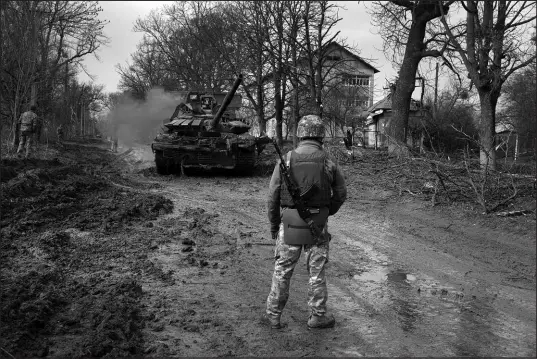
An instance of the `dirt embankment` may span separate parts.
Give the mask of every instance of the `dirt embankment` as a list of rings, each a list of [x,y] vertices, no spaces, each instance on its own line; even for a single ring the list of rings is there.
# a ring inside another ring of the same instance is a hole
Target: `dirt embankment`
[[[149,272],[159,277],[164,275],[148,261],[145,254],[154,244],[132,232],[131,224],[147,223],[172,210],[173,206],[169,199],[147,193],[147,187],[127,180],[112,166],[106,166],[115,159],[109,152],[97,148],[66,145],[62,152],[49,148],[47,155],[25,161],[16,159],[2,159],[2,170],[0,267],[0,346],[3,351],[18,357],[31,357],[51,355],[65,355],[69,357],[139,354],[145,345],[140,333],[145,321],[141,304],[142,289],[137,279],[141,272]],[[130,240],[116,240],[117,234],[131,233]]]

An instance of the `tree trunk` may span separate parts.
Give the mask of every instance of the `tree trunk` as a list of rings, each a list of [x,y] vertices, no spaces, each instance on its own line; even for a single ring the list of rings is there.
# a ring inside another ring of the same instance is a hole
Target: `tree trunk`
[[[488,91],[478,90],[480,100],[481,114],[479,121],[480,162],[481,168],[484,170],[488,169],[495,170],[496,168],[496,156],[494,147],[495,145],[494,141],[495,135],[495,114],[497,98],[492,92]]]
[[[257,105],[255,109],[258,121],[260,135],[262,134],[266,134],[266,121],[264,117],[263,96],[263,90],[262,85],[259,80],[258,83],[256,91],[256,95]]]
[[[263,75],[262,73],[263,63],[262,52],[258,51],[256,55],[256,101],[255,108],[258,120],[260,135],[266,134],[267,131],[266,126],[266,122],[264,114],[264,96],[262,79]]]
[[[281,93],[280,91],[281,83],[279,79],[275,82],[275,86],[277,82],[279,84],[278,88],[276,85],[275,92],[275,107],[276,131],[276,135],[277,141],[281,144],[283,136],[283,130],[282,132],[283,122],[282,112],[281,110],[283,106],[282,105]]]
[[[406,142],[408,129],[409,111],[411,101],[411,97],[415,87],[415,78],[419,63],[422,57],[422,51],[424,48],[423,40],[425,36],[426,21],[415,20],[412,24],[403,60],[392,96],[392,117],[387,128],[387,133],[391,138],[388,139],[388,146],[389,152],[398,152],[406,147]]]
[[[14,105],[12,110],[13,118],[12,129],[14,137],[13,138],[12,145],[15,150],[16,150],[19,144],[19,130],[18,117],[19,115],[17,110],[18,108],[18,101],[19,103],[18,96],[18,85],[17,87]]]

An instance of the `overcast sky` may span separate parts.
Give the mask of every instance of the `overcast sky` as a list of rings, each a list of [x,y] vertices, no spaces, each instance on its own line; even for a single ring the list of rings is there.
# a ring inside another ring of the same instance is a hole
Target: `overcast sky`
[[[89,73],[94,76],[96,83],[104,85],[106,92],[116,92],[120,77],[115,68],[116,64],[123,64],[130,60],[130,55],[135,52],[137,43],[141,40],[142,34],[132,31],[134,21],[139,17],[143,18],[153,9],[161,7],[167,3],[174,3],[171,1],[103,1],[99,3],[103,10],[100,14],[101,18],[110,21],[104,28],[105,33],[110,39],[109,45],[98,50],[99,61],[92,56],[84,59],[84,63]],[[372,59],[371,64],[380,71],[375,76],[375,101],[383,96],[386,79],[394,79],[395,72],[380,50],[382,46],[382,40],[370,23],[370,17],[366,12],[364,2],[350,1],[339,2],[344,5],[347,10],[341,10],[339,15],[342,19],[337,25],[336,29],[341,31],[340,36],[347,39],[347,44],[359,48],[359,55],[365,59]],[[80,74],[80,80],[89,82],[89,78],[84,74]]]

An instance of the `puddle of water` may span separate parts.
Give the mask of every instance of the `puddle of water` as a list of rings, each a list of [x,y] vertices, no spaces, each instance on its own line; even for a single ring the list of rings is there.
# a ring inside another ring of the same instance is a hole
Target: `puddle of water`
[[[535,335],[535,308],[526,308],[519,303],[509,302],[513,305],[518,305],[534,316],[529,320],[517,316],[516,309],[502,307],[499,302],[506,302],[509,297],[504,295],[502,299],[488,293],[491,289],[489,283],[476,283],[474,292],[447,285],[444,281],[419,273],[410,273],[400,268],[395,268],[390,265],[390,259],[367,243],[351,242],[366,254],[371,265],[365,272],[353,276],[348,288],[355,295],[360,306],[364,308],[372,327],[361,333],[362,337],[374,347],[378,347],[378,338],[387,338],[385,329],[392,328],[389,332],[397,337],[394,324],[410,342],[403,341],[383,349],[389,351],[399,345],[411,350],[410,354],[465,356],[525,356],[534,357],[536,352]],[[455,268],[445,270],[446,277],[461,278]],[[357,307],[357,303],[350,302],[348,312]],[[361,313],[353,311],[353,315],[360,317]],[[364,321],[363,316],[356,321]],[[462,285],[469,282],[461,281]]]
[[[425,344],[433,348],[437,345],[435,341],[442,340],[444,345],[451,348],[455,355],[468,355],[472,356],[491,355],[495,353],[503,353],[502,355],[526,355],[535,353],[535,328],[530,328],[527,323],[494,308],[495,299],[490,297],[482,299],[471,297],[464,298],[461,293],[450,286],[442,285],[432,278],[422,275],[414,275],[401,270],[396,270],[384,266],[376,265],[368,271],[354,276],[353,290],[363,295],[367,302],[371,303],[376,310],[396,320],[403,332],[430,336],[431,343]]]
[[[359,281],[374,282],[382,282],[386,280],[389,269],[387,268],[378,268],[375,270],[371,270],[360,274],[354,275],[354,279]]]
[[[387,281],[394,283],[399,283],[407,285],[413,283],[417,281],[417,277],[414,275],[406,273],[402,271],[394,271],[388,267],[377,267],[372,270],[355,275],[353,279],[360,281],[373,282],[377,282],[379,283]]]

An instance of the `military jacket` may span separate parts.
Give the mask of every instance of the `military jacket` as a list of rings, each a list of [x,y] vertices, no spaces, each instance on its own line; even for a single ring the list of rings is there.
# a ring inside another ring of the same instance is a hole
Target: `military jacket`
[[[329,209],[329,215],[335,214],[339,209],[346,199],[347,193],[344,177],[340,167],[322,150],[322,144],[313,140],[306,140],[300,142],[298,146],[294,151],[303,158],[317,158],[324,157],[322,168],[323,170],[323,175],[330,188],[331,193],[327,205]],[[284,181],[281,176],[278,162],[273,172],[269,187],[267,203],[267,210],[270,224],[271,232],[277,232],[281,221],[280,208],[289,204],[287,199],[282,197],[282,188]],[[322,194],[319,201],[323,201]],[[284,187],[283,189],[288,190]]]
[[[30,111],[26,111],[21,115],[20,120],[20,131],[23,132],[34,132],[37,125],[37,116],[34,112]]]

